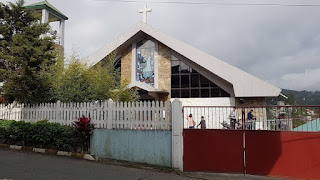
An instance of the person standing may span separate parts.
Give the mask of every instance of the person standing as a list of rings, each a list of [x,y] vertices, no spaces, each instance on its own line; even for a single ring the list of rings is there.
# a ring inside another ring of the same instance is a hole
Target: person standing
[[[248,127],[249,129],[253,129],[253,125],[254,121],[253,123],[254,118],[253,111],[252,108],[248,113],[247,115],[248,119],[249,126]]]
[[[192,114],[190,114],[187,118],[189,128],[193,129],[194,128],[195,128],[196,123],[195,122],[193,116],[192,118]]]
[[[235,125],[238,118],[238,114],[236,108],[237,107],[233,107],[232,111],[230,113],[230,125],[232,129],[235,129]]]
[[[201,120],[199,124],[198,123],[197,128],[200,124],[201,126],[200,125],[201,129],[206,129],[206,122],[203,115],[202,117],[201,115]]]

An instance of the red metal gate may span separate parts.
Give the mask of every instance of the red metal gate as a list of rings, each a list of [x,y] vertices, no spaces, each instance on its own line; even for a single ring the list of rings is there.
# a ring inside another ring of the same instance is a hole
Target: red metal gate
[[[198,171],[221,172],[229,172],[244,173],[243,136],[242,131],[233,130],[229,130],[206,129],[207,130],[199,129],[184,129],[184,159],[184,170],[189,171]]]
[[[320,179],[320,133],[304,132],[274,131],[237,130],[200,129],[184,129],[184,171],[226,172],[242,173],[280,177],[309,179]]]
[[[246,170],[248,174],[267,175],[271,176],[304,179],[320,179],[320,133],[304,132],[274,131],[245,131],[246,151]]]

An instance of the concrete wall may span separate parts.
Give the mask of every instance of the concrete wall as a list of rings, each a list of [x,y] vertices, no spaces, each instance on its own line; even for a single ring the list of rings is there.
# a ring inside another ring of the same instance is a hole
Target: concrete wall
[[[262,106],[266,105],[266,98],[262,97],[257,97],[243,98],[237,97],[235,102],[236,104],[236,106]],[[242,100],[242,103],[239,101]]]
[[[99,157],[134,162],[144,163],[161,166],[170,167],[172,166],[172,131],[152,131],[130,130],[115,130],[99,129],[95,129],[91,138],[91,153]]]

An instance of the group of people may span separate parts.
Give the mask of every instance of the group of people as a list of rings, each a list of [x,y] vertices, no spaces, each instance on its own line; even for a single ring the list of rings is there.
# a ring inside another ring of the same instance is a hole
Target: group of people
[[[185,119],[187,119],[188,125],[190,129],[194,129],[195,127],[201,126],[201,129],[206,129],[206,122],[203,115],[202,117],[201,115],[201,120],[199,124],[196,126],[196,123],[192,115],[193,114],[189,114],[189,116]],[[230,128],[232,129],[236,129],[236,124],[238,120],[238,112],[236,108],[237,107],[233,107],[232,111],[231,111],[229,116],[230,120]],[[252,109],[248,112],[247,116],[248,124],[248,129],[252,129],[252,120],[256,119],[255,118],[254,114]]]
[[[233,107],[233,109],[230,113],[230,125],[231,129],[235,129],[236,127],[236,123],[238,120],[238,112],[236,108],[237,107]],[[248,127],[250,129],[252,129],[252,120],[256,119],[255,118],[254,113],[253,115],[253,110],[251,109],[247,114],[247,119],[249,124]]]
[[[195,126],[197,127],[201,125],[201,129],[206,129],[206,122],[203,115],[202,117],[201,115],[201,119],[200,123],[196,126],[196,122],[195,121],[192,115],[193,114],[189,114],[189,116],[187,118],[189,128],[194,129],[195,127]]]

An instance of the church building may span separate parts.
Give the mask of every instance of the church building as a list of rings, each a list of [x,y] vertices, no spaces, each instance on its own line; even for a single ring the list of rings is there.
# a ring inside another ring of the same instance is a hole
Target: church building
[[[147,24],[145,15],[144,22],[140,22],[129,29],[113,41],[101,49],[87,57],[86,61],[91,64],[96,64],[105,58],[116,49],[117,57],[114,67],[121,69],[121,80],[129,83],[129,87],[137,89],[140,96],[140,100],[152,100],[171,101],[175,98],[179,98],[187,104],[202,105],[265,105],[265,97],[278,97],[282,90],[242,70],[223,61],[205,53],[187,44],[165,34]]]

